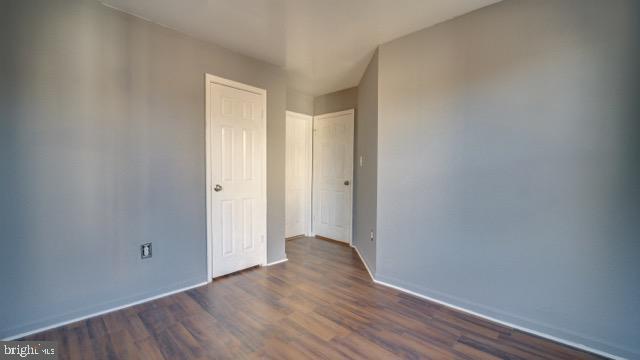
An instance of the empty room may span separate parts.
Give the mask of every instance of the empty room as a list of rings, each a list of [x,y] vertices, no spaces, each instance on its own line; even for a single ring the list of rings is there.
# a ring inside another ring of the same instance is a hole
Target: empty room
[[[0,0],[0,359],[640,359],[640,0]]]

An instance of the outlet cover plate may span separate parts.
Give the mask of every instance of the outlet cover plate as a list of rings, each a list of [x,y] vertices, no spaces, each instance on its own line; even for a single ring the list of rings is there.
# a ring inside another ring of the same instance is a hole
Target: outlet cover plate
[[[152,243],[141,244],[140,251],[141,259],[151,258],[152,256]]]

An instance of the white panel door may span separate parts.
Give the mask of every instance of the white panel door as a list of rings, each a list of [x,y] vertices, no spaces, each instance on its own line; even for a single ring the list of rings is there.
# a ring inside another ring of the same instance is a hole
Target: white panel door
[[[212,276],[216,277],[264,263],[266,259],[266,228],[265,163],[266,135],[264,111],[266,94],[261,94],[213,82],[208,80],[208,98],[209,133],[210,169],[209,186],[210,202],[209,206],[212,267]]]
[[[313,156],[313,231],[317,235],[345,242],[351,243],[353,155],[354,110],[322,115],[314,117]]]
[[[312,116],[290,112],[286,112],[286,171],[285,184],[286,188],[285,195],[286,204],[285,213],[286,222],[285,227],[285,236],[290,237],[309,234],[311,223],[311,191],[312,149],[311,145],[312,131]]]

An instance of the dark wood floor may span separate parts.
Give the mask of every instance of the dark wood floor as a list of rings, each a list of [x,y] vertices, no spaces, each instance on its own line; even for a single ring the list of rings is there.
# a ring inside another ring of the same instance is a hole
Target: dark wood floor
[[[28,337],[34,340],[58,340],[62,358],[83,359],[188,359],[233,359],[254,358],[295,359],[320,358],[333,359],[348,358],[371,359],[410,358],[459,359],[595,359],[599,357],[459,312],[373,283],[355,251],[345,246],[317,239],[301,238],[287,242],[288,262],[265,268],[255,268],[216,280],[209,285]]]

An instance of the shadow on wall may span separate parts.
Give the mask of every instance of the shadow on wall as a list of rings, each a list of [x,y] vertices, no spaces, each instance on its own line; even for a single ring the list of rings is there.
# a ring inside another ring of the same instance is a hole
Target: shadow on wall
[[[204,73],[211,73],[268,90],[268,248],[271,262],[284,258],[284,117],[286,101],[286,75],[281,68],[251,59],[101,5],[97,1],[73,0],[31,0],[2,2],[0,34],[4,46],[1,61],[0,176],[0,235],[4,251],[0,251],[0,284],[11,290],[0,295],[0,338],[82,316],[196,284],[206,280]],[[153,242],[153,258],[140,261],[140,244]]]
[[[12,291],[3,296],[0,324],[17,324],[27,318],[44,321],[60,314],[50,310],[62,305],[67,311],[87,308],[83,295],[90,291],[95,306],[111,300],[143,294],[151,289],[203,279],[202,264],[192,259],[204,258],[204,216],[198,204],[202,204],[204,189],[197,186],[205,174],[198,164],[203,162],[199,144],[192,139],[199,137],[200,124],[181,121],[194,118],[202,96],[194,97],[193,91],[171,92],[193,79],[188,56],[157,56],[163,52],[152,42],[167,40],[152,31],[154,26],[108,10],[99,5],[73,1],[52,1],[20,5],[15,2],[5,25],[11,40],[2,70],[9,69],[3,85],[7,94],[6,115],[0,125],[6,140],[1,144],[5,159],[2,178],[7,191],[2,206],[2,237],[10,251],[2,252],[2,274]],[[165,262],[176,265],[163,281],[153,276],[154,266],[139,264],[139,244],[153,238],[157,250],[151,263]],[[176,53],[189,54],[191,46],[178,43]],[[183,239],[181,244],[167,254],[175,242],[170,239]],[[52,307],[42,306],[42,298]],[[128,293],[119,292],[128,286]],[[150,66],[152,59],[160,59]]]
[[[379,235],[377,272],[382,279],[481,313],[610,352],[634,352],[638,330],[640,290],[633,280],[640,275],[636,262],[640,254],[640,179],[637,161],[640,155],[638,96],[639,31],[640,4],[632,1],[611,1],[605,5],[596,1],[511,1],[500,3],[383,45],[380,51],[381,100],[379,164]]]
[[[358,99],[357,94],[358,88],[355,87],[350,88],[323,95],[314,98],[314,115],[319,115],[353,109],[357,110],[357,101]]]

